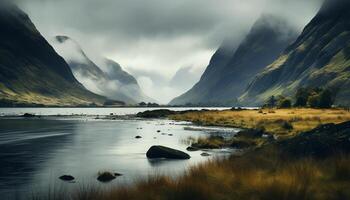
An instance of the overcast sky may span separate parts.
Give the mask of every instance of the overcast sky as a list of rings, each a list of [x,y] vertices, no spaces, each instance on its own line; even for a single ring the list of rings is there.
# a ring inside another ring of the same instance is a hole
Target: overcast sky
[[[249,30],[254,21],[263,13],[273,14],[286,18],[300,31],[315,14],[320,6],[320,0],[172,0],[23,0],[19,0],[21,8],[27,12],[38,29],[48,40],[56,35],[67,35],[79,42],[88,55],[93,60],[101,55],[112,59],[120,63],[123,68],[135,76],[146,94],[162,103],[167,103],[172,99],[190,88],[200,77],[212,55],[224,39],[230,39],[233,43],[238,44]]]

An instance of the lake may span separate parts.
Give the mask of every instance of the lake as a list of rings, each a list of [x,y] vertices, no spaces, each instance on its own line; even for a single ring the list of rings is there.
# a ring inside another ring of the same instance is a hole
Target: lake
[[[140,111],[149,110],[149,108],[1,108],[0,127],[0,193],[3,199],[12,199],[23,196],[27,197],[34,192],[46,191],[51,188],[62,188],[67,191],[83,185],[94,185],[105,188],[128,184],[151,175],[165,174],[176,177],[189,167],[216,157],[231,155],[234,150],[227,149],[210,151],[211,157],[201,157],[202,151],[194,152],[188,152],[192,158],[188,160],[150,160],[146,158],[145,154],[152,145],[162,145],[184,151],[188,148],[187,138],[205,136],[212,133],[227,135],[234,135],[239,129],[199,127],[185,122],[176,122],[168,120],[142,120],[138,119],[120,120],[110,120],[96,119],[96,115],[107,115],[111,113],[118,115],[135,114]],[[111,182],[104,185],[96,180],[98,172],[107,170],[124,174]],[[64,174],[73,175],[76,179],[75,183],[66,183],[57,178]],[[40,118],[26,118],[18,117],[25,113],[32,113],[44,115]],[[198,109],[200,108],[170,108],[176,110]],[[138,135],[142,136],[141,140],[134,138]],[[206,108],[222,110],[226,108]]]

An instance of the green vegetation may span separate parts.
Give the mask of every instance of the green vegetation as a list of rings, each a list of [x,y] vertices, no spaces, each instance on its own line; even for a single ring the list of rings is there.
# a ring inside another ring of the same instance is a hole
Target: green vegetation
[[[273,96],[283,95],[287,96],[292,95],[301,87],[321,87],[335,93],[331,100],[328,93],[324,93],[322,97],[317,95],[313,95],[309,102],[301,90],[299,97],[296,102],[296,106],[309,106],[322,108],[329,107],[330,101],[337,106],[350,106],[350,73],[349,69],[350,63],[350,45],[349,41],[350,35],[348,23],[350,17],[349,10],[350,6],[349,1],[341,0],[334,3],[339,5],[335,8],[324,6],[322,10],[309,23],[296,41],[290,44],[282,54],[271,64],[254,76],[254,81],[249,84],[249,87],[243,95],[239,98],[239,102],[243,105],[260,105],[266,102],[269,97]]]
[[[331,91],[327,89],[313,88],[299,88],[294,96],[295,102],[293,105],[295,107],[300,107],[321,108],[331,108],[334,102],[335,96]],[[281,95],[276,98],[275,96],[271,96],[266,102],[264,106],[264,107],[271,108],[291,108],[292,106],[292,100],[284,96]]]

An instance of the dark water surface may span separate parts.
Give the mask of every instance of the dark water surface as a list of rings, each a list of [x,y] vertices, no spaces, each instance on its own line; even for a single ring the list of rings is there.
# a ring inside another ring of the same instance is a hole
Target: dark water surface
[[[203,162],[214,157],[227,155],[232,151],[226,150],[211,152],[212,156],[208,158],[200,156],[201,152],[188,152],[191,156],[191,160],[150,160],[146,158],[145,154],[151,145],[162,145],[185,151],[188,145],[185,141],[189,137],[195,137],[204,136],[211,132],[221,132],[225,134],[234,134],[237,130],[233,129],[213,128],[204,129],[185,123],[176,123],[166,120],[97,120],[93,117],[86,116],[82,117],[59,117],[48,116],[40,118],[27,119],[18,117],[0,117],[0,189],[1,199],[15,199],[16,195],[22,196],[38,191],[46,191],[50,188],[64,188],[69,189],[83,185],[95,185],[106,188],[120,184],[124,185],[145,177],[149,175],[162,174],[177,176],[190,166]],[[98,172],[107,170],[124,174],[109,184],[101,184],[96,180]],[[57,178],[64,174],[70,174],[76,177],[76,183],[65,183]],[[138,135],[142,136],[142,139],[134,139]]]

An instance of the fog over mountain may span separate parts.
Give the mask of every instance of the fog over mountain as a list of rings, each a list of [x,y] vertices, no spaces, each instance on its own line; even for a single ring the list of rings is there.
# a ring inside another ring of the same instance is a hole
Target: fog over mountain
[[[196,72],[191,77],[198,80],[215,51],[220,45],[224,39],[230,39],[233,44],[238,44],[246,35],[252,25],[262,13],[269,13],[289,19],[291,23],[299,33],[316,13],[320,6],[321,0],[296,0],[292,1],[282,0],[224,0],[219,2],[212,0],[195,0],[191,1],[181,0],[175,1],[153,0],[146,1],[140,0],[123,1],[119,0],[33,0],[17,0],[19,6],[27,12],[42,34],[47,38],[51,38],[56,35],[68,35],[76,40],[86,52],[87,56],[99,65],[99,60],[93,55],[100,55],[115,60],[137,79],[141,87],[147,95],[161,102],[165,103],[181,93],[176,85],[169,83],[179,69],[190,67],[192,72]],[[184,76],[178,76],[180,84],[188,79]],[[188,85],[188,89],[194,85]]]
[[[89,90],[97,94],[105,96],[113,100],[123,101],[127,104],[136,104],[143,101],[149,102],[153,102],[155,101],[143,94],[135,78],[123,70],[121,66],[116,62],[102,57],[98,59],[100,61],[98,66],[88,58],[83,50],[77,42],[67,36],[57,36],[51,40],[51,42],[55,49],[66,61],[69,65],[76,79],[81,83]],[[99,55],[95,55],[96,59]]]

